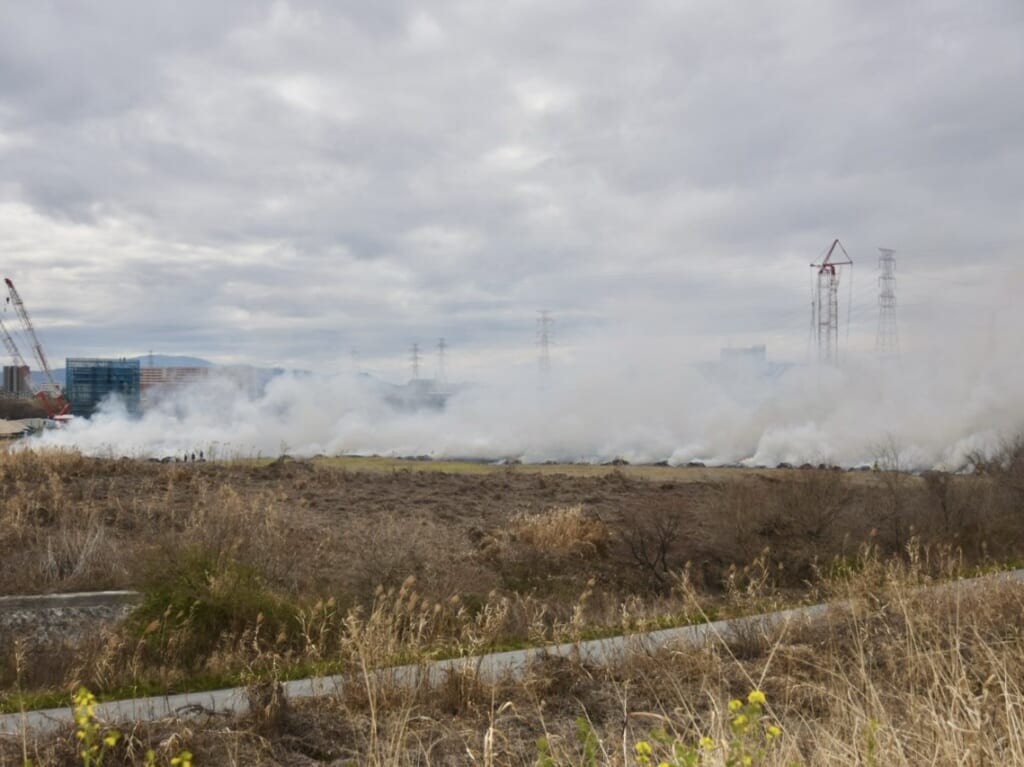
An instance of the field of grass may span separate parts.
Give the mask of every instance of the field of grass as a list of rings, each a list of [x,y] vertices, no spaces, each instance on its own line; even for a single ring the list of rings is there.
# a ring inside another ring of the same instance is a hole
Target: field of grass
[[[149,747],[161,765],[187,747],[198,764],[743,764],[970,764],[1024,763],[1021,632],[1024,598],[1020,585],[996,580],[969,590],[922,590],[920,586],[1024,560],[1024,484],[1018,453],[1010,452],[981,476],[816,470],[740,470],[657,467],[496,466],[366,459],[178,464],[90,459],[74,454],[0,454],[0,594],[137,587],[146,599],[128,622],[72,645],[51,646],[14,636],[0,637],[0,706],[12,711],[30,703],[64,701],[83,684],[102,697],[194,689],[231,683],[251,684],[255,713],[238,720],[205,719],[126,726],[104,764],[141,764]],[[399,689],[369,670],[397,663],[628,632],[828,598],[848,600],[824,622],[775,633],[738,631],[699,648],[682,647],[604,670],[562,660],[537,665],[524,679],[489,682],[464,673],[435,689]],[[32,737],[0,743],[0,764],[75,764],[73,732]],[[291,704],[274,695],[276,680],[325,671],[352,675],[344,696]],[[752,690],[764,691],[765,704],[744,702]]]

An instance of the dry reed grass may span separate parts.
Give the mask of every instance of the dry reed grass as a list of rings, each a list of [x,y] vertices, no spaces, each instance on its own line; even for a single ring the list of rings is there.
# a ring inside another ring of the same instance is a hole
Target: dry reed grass
[[[125,743],[187,745],[202,764],[301,764],[303,758],[363,764],[535,764],[541,736],[552,764],[588,764],[593,738],[580,739],[577,717],[583,716],[597,741],[596,764],[632,764],[632,744],[660,727],[685,742],[728,734],[727,699],[757,686],[769,693],[769,713],[785,733],[763,764],[989,764],[1021,760],[1021,587],[1003,583],[968,591],[922,592],[919,587],[963,573],[995,554],[1021,556],[1020,495],[1013,461],[977,477],[918,478],[886,473],[873,485],[836,472],[785,473],[773,481],[755,478],[721,486],[689,488],[604,478],[461,477],[395,473],[368,478],[311,464],[174,466],[19,453],[0,456],[0,574],[5,590],[141,584],[152,597],[135,621],[60,652],[60,662],[27,670],[10,652],[0,677],[7,695],[17,687],[176,688],[197,678],[275,681],[289,669],[345,671],[353,680],[342,697],[279,707],[272,696],[260,715],[230,725],[230,736],[214,723],[141,725]],[[508,644],[580,640],[596,632],[647,628],[666,618],[764,610],[782,601],[822,595],[851,601],[854,610],[834,613],[827,625],[795,627],[783,635],[737,630],[701,648],[682,648],[608,670],[555,661],[535,668],[525,679],[487,682],[463,673],[432,689],[397,687],[370,671],[388,664],[479,652]],[[660,584],[648,582],[630,545],[647,535],[661,536]],[[37,764],[60,764],[66,739],[35,743]],[[663,529],[655,509],[673,513],[674,527]]]
[[[763,720],[780,728],[781,734],[767,746],[758,729],[748,737],[748,752],[764,747],[755,765],[976,765],[1024,764],[1024,584],[995,577],[971,586],[935,587],[933,569],[917,554],[900,563],[865,549],[855,568],[822,584],[823,589],[846,599],[824,619],[770,631],[756,644],[728,633],[699,646],[679,646],[602,669],[559,658],[537,663],[522,678],[492,681],[475,677],[471,671],[454,674],[436,686],[402,684],[370,671],[380,661],[416,647],[429,653],[440,637],[464,630],[450,611],[420,604],[410,583],[382,596],[369,614],[345,616],[343,647],[351,672],[343,694],[306,701],[282,701],[267,687],[253,693],[261,703],[247,718],[134,725],[108,765],[131,764],[144,747],[158,746],[166,754],[188,747],[198,764],[253,765],[326,763],[372,765],[635,765],[635,743],[651,743],[654,762],[669,758],[672,743],[695,745],[704,736],[718,744],[701,764],[725,765],[731,736],[729,701],[757,688],[768,696]],[[64,735],[25,740],[38,765],[66,764],[71,744]],[[0,743],[0,764],[19,764],[20,742]],[[942,566],[955,573],[958,562],[944,560]]]
[[[556,507],[538,514],[519,513],[511,519],[508,528],[509,536],[524,545],[532,547],[541,552],[558,555],[573,555],[581,557],[599,555],[608,549],[612,536],[608,526],[599,519],[585,514],[582,503],[569,506]]]

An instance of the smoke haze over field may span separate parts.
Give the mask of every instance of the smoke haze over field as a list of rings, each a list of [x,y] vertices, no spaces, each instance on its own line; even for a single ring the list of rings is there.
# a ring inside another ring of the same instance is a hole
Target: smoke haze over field
[[[260,0],[108,1],[67,7],[49,3],[0,3],[0,217],[4,273],[18,283],[50,358],[190,354],[227,364],[319,371],[320,378],[279,379],[256,401],[214,383],[183,395],[176,406],[129,423],[114,411],[41,439],[88,449],[156,455],[217,443],[226,453],[365,452],[529,458],[871,462],[880,443],[896,445],[913,465],[958,465],[965,453],[1018,429],[1024,196],[1024,4],[1020,0],[780,1],[732,6],[714,0],[607,2],[510,0],[501,4]],[[809,267],[837,236],[854,259],[839,285],[842,372],[807,369]],[[354,375],[352,364],[382,380],[407,380],[409,348],[418,341],[430,376],[433,344],[442,336],[449,342],[448,378],[471,383],[442,413],[396,413]],[[871,360],[878,310],[877,249],[895,249],[902,367],[881,369]],[[695,367],[727,346],[767,345],[771,360],[793,364],[781,376],[708,378]],[[553,376],[546,391],[537,392],[534,318],[542,307],[554,311]]]
[[[214,377],[181,390],[140,419],[130,419],[114,401],[90,421],[80,420],[26,441],[24,446],[73,447],[95,455],[176,456],[201,450],[212,457],[245,456],[365,454],[543,461],[606,461],[619,458],[638,463],[653,462],[766,465],[828,462],[851,467],[881,460],[908,468],[963,468],[972,453],[989,453],[1024,431],[1024,394],[1015,336],[993,336],[988,344],[965,345],[961,339],[940,356],[911,356],[884,364],[870,357],[851,358],[842,369],[796,365],[775,376],[758,376],[756,366],[697,367],[670,362],[652,347],[611,343],[579,350],[571,365],[557,363],[543,388],[535,371],[523,369],[516,375],[464,388],[451,397],[445,410],[402,411],[387,403],[377,380],[353,376],[281,376],[273,379],[259,398],[244,397],[230,379]]]

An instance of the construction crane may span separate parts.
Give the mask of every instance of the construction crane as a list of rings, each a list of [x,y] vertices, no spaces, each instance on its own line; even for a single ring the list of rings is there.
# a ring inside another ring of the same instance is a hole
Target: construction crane
[[[26,389],[30,389],[29,382],[29,367],[20,352],[13,338],[7,328],[2,319],[0,319],[0,335],[6,348],[17,368],[24,383]]]
[[[839,240],[835,238],[821,264],[811,264],[811,267],[817,269],[817,285],[816,296],[812,303],[812,326],[816,332],[819,362],[832,365],[839,363],[839,318],[838,303],[839,267],[852,266],[853,262]]]
[[[35,397],[39,398],[50,419],[67,416],[70,410],[70,404],[54,379],[45,354],[23,302],[11,279],[5,278],[9,294],[9,301],[13,306],[30,341],[34,355],[46,377],[46,383],[40,387],[32,386]],[[6,347],[18,366],[24,370],[27,366],[8,330],[0,323],[0,334]]]

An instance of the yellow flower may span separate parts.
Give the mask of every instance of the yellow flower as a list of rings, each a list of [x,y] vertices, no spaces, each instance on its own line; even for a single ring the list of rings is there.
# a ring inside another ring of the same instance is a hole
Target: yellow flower
[[[650,764],[650,755],[652,752],[652,746],[646,741],[638,741],[634,747],[637,761],[639,764],[646,765]]]
[[[103,740],[104,744],[109,747],[113,747],[117,742],[120,735],[116,732],[112,731],[105,736]]]
[[[744,727],[748,722],[748,717],[744,714],[739,714],[734,718],[734,723],[736,727]]]
[[[702,736],[699,741],[699,745],[702,749],[710,751],[714,749],[715,744],[714,740],[708,736]]]
[[[728,706],[730,712],[734,712],[743,706],[742,702],[738,699],[730,699]]]
[[[767,736],[769,740],[773,739],[777,737],[781,734],[781,729],[777,726],[772,724],[767,727]]]
[[[759,690],[754,690],[749,693],[748,698],[748,702],[752,704],[764,704],[766,700],[765,694]]]
[[[742,760],[742,764],[746,766],[748,766],[752,764],[752,757],[749,755],[744,755]]]

